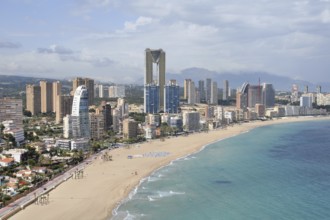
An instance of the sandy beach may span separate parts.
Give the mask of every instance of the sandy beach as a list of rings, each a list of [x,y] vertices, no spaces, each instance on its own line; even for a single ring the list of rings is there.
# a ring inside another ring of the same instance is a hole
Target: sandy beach
[[[329,118],[321,117],[317,118],[311,117],[301,117],[297,118],[287,118],[269,121],[262,121],[246,123],[239,125],[230,126],[225,129],[220,129],[206,133],[198,133],[187,136],[173,137],[169,138],[164,141],[156,140],[140,144],[134,144],[129,147],[115,149],[108,152],[112,157],[113,161],[103,161],[100,157],[84,169],[84,178],[80,179],[71,179],[60,185],[50,193],[49,199],[49,203],[45,205],[40,205],[32,204],[9,219],[17,220],[36,219],[47,219],[51,220],[66,219],[109,219],[112,213],[113,209],[117,207],[120,202],[127,197],[132,190],[139,184],[140,180],[148,176],[155,170],[167,164],[176,159],[198,151],[204,146],[215,141],[231,137],[250,130],[254,128],[273,124],[313,120],[329,120]],[[133,156],[133,159],[128,159],[128,156]]]

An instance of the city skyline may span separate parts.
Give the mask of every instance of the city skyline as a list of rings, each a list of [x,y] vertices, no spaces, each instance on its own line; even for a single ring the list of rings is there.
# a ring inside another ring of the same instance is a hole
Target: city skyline
[[[199,67],[218,72],[230,72],[261,71],[313,82],[326,81],[329,67],[329,42],[327,26],[330,22],[329,1],[298,1],[290,2],[282,0],[274,2],[256,1],[252,4],[241,1],[231,2],[226,0],[198,2],[184,1],[179,2],[169,1],[165,3],[158,1],[129,2],[123,1],[98,0],[100,1],[63,1],[55,3],[51,1],[5,1],[0,9],[2,30],[0,40],[0,73],[9,75],[40,76],[51,76],[58,78],[82,76],[122,83],[130,83],[143,76],[143,48],[163,48],[167,53],[167,71],[173,73],[179,73],[186,68]]]

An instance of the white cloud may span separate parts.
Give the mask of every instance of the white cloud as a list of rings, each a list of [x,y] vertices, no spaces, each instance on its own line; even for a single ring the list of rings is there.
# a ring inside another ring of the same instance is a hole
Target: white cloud
[[[50,41],[62,43],[46,47],[40,47],[34,55],[36,57],[30,62],[42,63],[57,72],[75,73],[92,72],[94,77],[106,75],[113,80],[122,80],[126,78],[130,81],[143,76],[144,66],[144,48],[163,48],[166,52],[167,69],[179,72],[183,69],[196,66],[218,71],[256,70],[282,74],[292,74],[296,76],[310,78],[310,69],[317,68],[321,75],[326,73],[330,66],[329,62],[322,62],[330,58],[330,30],[327,26],[330,22],[330,2],[326,0],[315,1],[297,0],[293,1],[281,0],[260,0],[250,1],[238,0],[234,1],[224,0],[169,0],[165,1],[157,0],[141,0],[137,1],[119,0],[85,0],[76,2],[77,6],[74,10],[76,14],[87,20],[78,25],[74,22],[67,24],[65,32],[69,38],[57,39]],[[21,69],[29,68],[29,64],[17,56],[10,55],[6,63],[14,62],[11,71],[13,71],[16,63]],[[51,39],[46,34],[43,38]],[[66,44],[69,48],[61,46]],[[10,69],[8,63],[6,69]]]
[[[136,31],[136,30],[138,27],[147,25],[153,22],[155,20],[151,19],[153,18],[147,17],[140,16],[140,18],[139,16],[135,22],[125,22],[124,25],[124,30],[127,31]]]

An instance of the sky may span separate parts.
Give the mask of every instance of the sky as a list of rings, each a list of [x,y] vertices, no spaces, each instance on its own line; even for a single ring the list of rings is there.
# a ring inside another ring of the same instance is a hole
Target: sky
[[[162,48],[166,53],[166,72],[177,73],[186,68],[197,67],[219,72],[231,72],[235,73],[261,71],[312,82],[329,82],[330,64],[330,0],[165,0],[16,0],[0,0],[0,74],[9,75],[38,76],[53,78],[90,77],[99,80],[120,83],[133,83],[144,76],[144,52],[146,48],[157,49]]]

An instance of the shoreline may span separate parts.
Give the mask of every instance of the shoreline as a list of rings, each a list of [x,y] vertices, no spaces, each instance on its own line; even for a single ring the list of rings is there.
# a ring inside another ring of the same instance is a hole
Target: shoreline
[[[130,198],[130,194],[134,195],[139,186],[151,175],[166,166],[177,160],[191,156],[200,152],[213,143],[237,136],[243,133],[248,132],[255,128],[269,125],[287,123],[323,120],[329,120],[329,117],[299,117],[297,118],[284,118],[276,120],[251,122],[229,126],[225,129],[219,129],[207,132],[194,133],[187,136],[172,137],[162,142],[157,139],[149,142],[139,143],[127,149],[123,148],[116,149],[108,152],[113,156],[114,161],[108,162],[104,162],[99,158],[85,169],[86,177],[80,180],[75,180],[71,179],[60,185],[50,193],[50,203],[43,206],[32,204],[9,219],[44,219],[43,215],[49,219],[56,219],[60,218],[69,219],[110,219],[116,212],[120,206]],[[142,155],[149,152],[166,152],[171,154],[161,157],[147,157],[127,159],[127,155]]]

